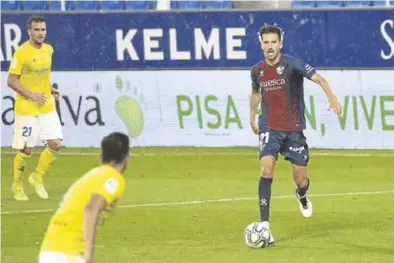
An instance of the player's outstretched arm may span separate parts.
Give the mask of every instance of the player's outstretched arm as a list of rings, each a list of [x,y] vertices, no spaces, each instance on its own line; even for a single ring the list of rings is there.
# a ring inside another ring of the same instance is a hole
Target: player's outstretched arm
[[[7,85],[16,92],[21,95],[36,102],[41,105],[42,103],[43,105],[46,101],[44,94],[34,93],[27,89],[22,86],[19,81],[19,75],[14,75],[16,74],[9,73],[7,81]]]
[[[338,115],[340,115],[342,111],[342,106],[338,101],[332,91],[329,84],[326,79],[319,74],[318,73],[314,73],[311,78],[311,80],[320,85],[325,93],[327,97],[329,102],[330,108],[334,110],[334,112]]]
[[[96,234],[96,229],[99,218],[101,213],[107,205],[107,203],[104,197],[98,194],[93,194],[89,202],[85,207],[84,212],[83,224],[84,230],[85,249],[84,258],[86,263],[93,263],[94,246]]]

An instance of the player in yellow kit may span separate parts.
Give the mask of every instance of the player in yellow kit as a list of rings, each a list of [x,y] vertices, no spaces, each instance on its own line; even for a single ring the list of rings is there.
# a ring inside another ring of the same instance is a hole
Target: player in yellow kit
[[[56,110],[53,98],[59,99],[60,93],[55,89],[51,88],[51,69],[53,49],[50,45],[44,43],[46,35],[46,23],[43,17],[39,16],[31,16],[27,24],[28,28],[29,40],[24,43],[15,51],[10,65],[7,83],[16,93],[15,106],[14,110],[15,116],[13,148],[19,150],[14,160],[14,181],[12,187],[14,198],[19,201],[29,200],[23,189],[23,184],[22,175],[26,165],[27,160],[31,154],[33,148],[36,144],[38,139],[45,141],[47,146],[40,156],[36,169],[28,178],[29,183],[33,186],[38,196],[44,199],[48,199],[48,194],[43,184],[43,177],[55,159],[62,145],[63,138],[60,120]]]
[[[65,195],[57,211],[51,219],[41,247],[39,258],[39,263],[93,263],[93,255],[96,232],[96,225],[98,224],[99,218],[103,216],[103,212],[115,207],[118,201],[122,196],[125,186],[123,174],[127,166],[129,158],[129,140],[127,135],[115,132],[110,134],[102,139],[101,144],[101,152],[100,157],[102,165],[89,171],[73,184]]]

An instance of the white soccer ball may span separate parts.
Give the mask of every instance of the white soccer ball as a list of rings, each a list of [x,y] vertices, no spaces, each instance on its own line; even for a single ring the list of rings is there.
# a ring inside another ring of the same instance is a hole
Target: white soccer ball
[[[254,248],[264,248],[268,246],[270,240],[271,234],[270,230],[261,222],[256,222],[249,224],[246,228],[244,232],[244,238],[245,242],[249,247]]]

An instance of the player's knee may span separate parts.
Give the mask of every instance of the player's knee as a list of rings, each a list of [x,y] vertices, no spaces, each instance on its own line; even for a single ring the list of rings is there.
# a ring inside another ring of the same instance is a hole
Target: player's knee
[[[261,160],[261,176],[265,178],[273,178],[274,173],[275,157],[271,156],[264,156]]]
[[[52,150],[56,152],[60,151],[60,149],[61,149],[63,145],[61,140],[59,139],[54,139],[56,140],[51,140],[47,142],[48,147]]]
[[[303,178],[297,177],[299,178],[294,178],[294,182],[297,186],[298,187],[300,188],[305,187],[308,183],[308,181],[306,177],[304,178]]]
[[[308,183],[307,176],[307,168],[303,166],[299,166],[293,165],[293,178],[294,182],[298,187],[302,187],[306,185]]]
[[[272,178],[274,173],[274,170],[272,165],[266,165],[261,167],[261,176],[265,178]]]

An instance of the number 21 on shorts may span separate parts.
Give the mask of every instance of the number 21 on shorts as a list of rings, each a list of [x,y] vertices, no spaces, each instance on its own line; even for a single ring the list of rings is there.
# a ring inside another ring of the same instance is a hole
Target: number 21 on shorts
[[[267,145],[269,138],[269,132],[262,132],[261,134],[260,132],[259,139],[259,146],[261,152],[265,146],[266,143]]]
[[[32,131],[32,127],[29,127],[25,126],[23,127],[22,128],[22,136],[24,137],[28,137],[30,136]]]

